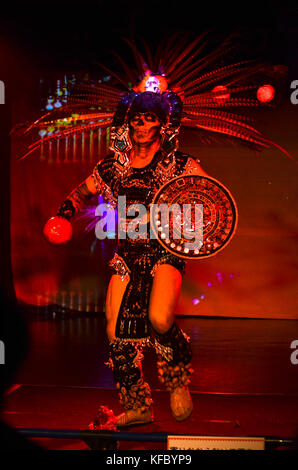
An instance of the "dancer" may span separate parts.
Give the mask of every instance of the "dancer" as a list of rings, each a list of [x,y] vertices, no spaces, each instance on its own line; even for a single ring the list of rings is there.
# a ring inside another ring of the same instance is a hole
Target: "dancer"
[[[176,146],[169,152],[169,134],[174,142],[182,109],[181,100],[174,93],[146,92],[128,94],[120,103],[115,114],[113,124],[118,129],[129,128],[125,138],[131,148],[125,154],[125,160],[123,152],[115,152],[102,160],[87,179],[67,197],[56,214],[69,220],[80,210],[85,201],[97,194],[103,194],[108,200],[112,193],[114,204],[119,196],[126,196],[127,205],[142,203],[148,209],[147,216],[143,222],[148,230],[146,238],[128,238],[118,240],[116,252],[110,263],[113,273],[107,289],[106,306],[107,333],[110,344],[110,365],[113,371],[113,375],[120,392],[120,401],[126,411],[118,417],[118,427],[139,423],[151,422],[153,418],[150,387],[143,377],[141,363],[143,357],[142,348],[152,340],[150,334],[154,335],[154,344],[158,357],[158,374],[161,381],[170,393],[170,405],[174,418],[180,421],[188,418],[193,408],[188,386],[191,378],[191,348],[189,339],[176,323],[174,313],[181,286],[182,278],[185,271],[185,261],[168,252],[154,239],[150,239],[150,222],[149,207],[155,193],[164,182],[182,174],[194,172],[203,176],[208,176],[195,159],[176,150]],[[127,109],[124,117],[122,107]],[[124,122],[118,122],[122,115]]]

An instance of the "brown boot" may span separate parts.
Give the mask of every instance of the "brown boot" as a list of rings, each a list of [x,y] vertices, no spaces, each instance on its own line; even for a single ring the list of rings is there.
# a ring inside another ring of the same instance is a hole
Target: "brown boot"
[[[142,408],[130,409],[123,413],[118,416],[117,417],[117,427],[121,428],[123,427],[140,424],[145,424],[153,422],[153,412],[151,406],[150,408],[143,411],[142,412]]]
[[[170,392],[170,404],[172,412],[173,417],[178,421],[182,421],[187,419],[191,414],[193,409],[193,405],[192,401],[188,387],[179,387],[174,389],[174,390]]]

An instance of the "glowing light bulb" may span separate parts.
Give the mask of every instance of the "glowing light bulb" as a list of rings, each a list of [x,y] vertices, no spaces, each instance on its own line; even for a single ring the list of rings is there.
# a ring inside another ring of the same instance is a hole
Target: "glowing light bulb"
[[[47,129],[47,134],[50,135],[54,132],[55,128],[54,126],[49,126]]]
[[[264,103],[269,102],[273,99],[275,95],[275,91],[274,87],[268,84],[267,84],[258,88],[257,93],[257,98],[259,101]]]
[[[60,108],[62,105],[62,104],[59,100],[58,98],[54,104],[55,109],[56,108]]]
[[[51,97],[49,97],[47,103],[45,107],[48,110],[53,110],[54,108],[52,102],[53,104],[53,98]]]
[[[160,83],[157,77],[155,76],[150,76],[147,80],[145,84],[145,87],[146,91],[157,93],[160,93]]]

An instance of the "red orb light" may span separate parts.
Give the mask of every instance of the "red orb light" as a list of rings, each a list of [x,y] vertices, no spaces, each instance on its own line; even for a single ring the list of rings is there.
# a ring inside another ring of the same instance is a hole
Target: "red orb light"
[[[44,227],[43,232],[44,235],[50,243],[57,244],[63,244],[69,241],[72,237],[72,225],[68,220],[63,217],[59,216],[54,216],[47,221]]]
[[[257,98],[260,102],[264,103],[269,102],[274,98],[275,94],[275,90],[273,86],[269,84],[267,84],[258,88],[257,93]]]

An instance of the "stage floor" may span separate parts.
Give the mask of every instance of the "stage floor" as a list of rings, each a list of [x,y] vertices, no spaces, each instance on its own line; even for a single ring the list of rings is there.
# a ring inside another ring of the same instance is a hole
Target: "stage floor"
[[[146,433],[191,434],[225,436],[247,436],[260,437],[281,436],[285,438],[295,438],[298,428],[297,424],[298,408],[297,397],[289,397],[269,395],[242,395],[206,394],[198,392],[192,392],[194,410],[191,416],[186,422],[177,423],[171,415],[168,392],[159,390],[153,390],[152,397],[154,401],[155,417],[154,423],[147,425],[127,428],[123,431]],[[88,429],[88,425],[94,416],[100,404],[114,410],[115,414],[122,412],[117,397],[117,391],[113,389],[45,386],[31,386],[23,385],[6,396],[3,418],[9,424],[14,427],[58,429]],[[83,442],[77,440],[44,438],[34,440],[47,449],[84,449],[89,447]],[[119,441],[119,449],[166,449],[166,443],[160,443]]]
[[[193,415],[185,422],[179,424],[172,418],[169,405],[168,393],[162,389],[157,379],[154,351],[145,351],[144,374],[153,389],[155,420],[153,424],[130,429],[139,432],[161,432],[187,434],[238,436],[281,436],[285,438],[295,438],[298,434],[298,365],[293,365],[290,360],[291,350],[290,345],[293,340],[298,338],[297,322],[288,320],[246,320],[181,317],[176,320],[186,333],[191,336],[194,356],[192,361],[195,371],[191,387],[194,404]],[[116,413],[121,412],[110,369],[104,365],[108,357],[108,346],[104,331],[104,320],[101,316],[94,318],[58,318],[54,319],[34,318],[30,320],[31,350],[15,378],[15,386],[8,391],[4,404],[3,420],[14,427],[65,429],[87,429],[95,414],[99,405],[106,405]],[[37,439],[38,443],[47,449],[88,449],[84,441],[58,439]],[[167,444],[159,443],[119,442],[120,449],[165,449]]]

